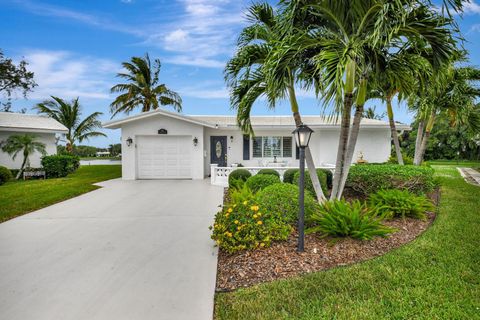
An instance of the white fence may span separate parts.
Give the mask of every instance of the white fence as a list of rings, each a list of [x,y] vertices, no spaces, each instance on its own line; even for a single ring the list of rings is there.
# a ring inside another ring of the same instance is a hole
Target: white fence
[[[244,169],[249,171],[253,175],[257,174],[259,170],[266,169],[272,169],[277,171],[280,175],[280,178],[283,182],[283,177],[286,170],[291,169],[298,169],[298,167],[220,167],[216,164],[211,164],[211,184],[221,186],[228,187],[228,177],[233,170],[240,169]],[[332,165],[323,165],[316,168],[319,168],[333,170],[335,167]]]

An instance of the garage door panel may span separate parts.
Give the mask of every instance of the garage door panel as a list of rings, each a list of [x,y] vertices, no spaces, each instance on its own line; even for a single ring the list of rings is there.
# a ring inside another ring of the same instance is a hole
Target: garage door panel
[[[137,138],[137,170],[139,179],[192,179],[192,152],[191,137],[187,136],[141,136]]]

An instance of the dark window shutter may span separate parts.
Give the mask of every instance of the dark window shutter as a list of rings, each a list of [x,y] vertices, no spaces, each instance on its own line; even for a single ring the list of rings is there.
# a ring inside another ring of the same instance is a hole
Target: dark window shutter
[[[298,159],[299,159],[299,148],[300,147],[296,146],[295,151],[295,158]]]
[[[249,151],[250,147],[250,138],[248,135],[244,135],[243,138],[243,160],[248,160],[250,159],[250,155]]]

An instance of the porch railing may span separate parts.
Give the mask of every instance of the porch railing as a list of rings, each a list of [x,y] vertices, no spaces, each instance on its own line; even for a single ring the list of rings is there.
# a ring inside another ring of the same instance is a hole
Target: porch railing
[[[275,170],[279,173],[281,181],[283,181],[283,177],[285,172],[289,169],[298,169],[298,167],[220,167],[216,164],[211,164],[211,184],[221,186],[228,186],[228,177],[233,170],[240,169],[244,169],[249,171],[252,175],[256,175],[260,170],[265,169],[271,169]],[[328,169],[333,171],[335,167],[332,165],[321,165],[316,168]]]

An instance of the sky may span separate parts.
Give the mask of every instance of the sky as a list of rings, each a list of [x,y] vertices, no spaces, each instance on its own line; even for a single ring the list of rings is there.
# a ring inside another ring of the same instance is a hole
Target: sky
[[[160,81],[181,95],[183,102],[183,114],[234,114],[230,107],[228,92],[223,79],[223,69],[226,62],[235,53],[235,43],[239,33],[246,24],[245,13],[252,0],[56,0],[0,0],[0,47],[6,56],[18,61],[24,58],[29,64],[27,68],[35,73],[35,80],[38,85],[25,99],[20,95],[13,98],[13,110],[27,108],[27,112],[33,113],[32,106],[54,95],[68,100],[78,97],[85,115],[98,111],[103,113],[100,120],[107,121],[111,118],[109,106],[116,96],[110,94],[110,87],[122,81],[115,76],[121,70],[121,63],[129,60],[133,56],[142,56],[148,52],[151,58],[160,58],[162,65]],[[465,47],[470,53],[470,64],[480,66],[480,0],[466,3],[464,15],[456,16],[465,40]],[[319,114],[323,111],[321,105],[312,92],[299,92],[300,109],[303,114]],[[290,114],[288,104],[282,103],[273,111],[268,109],[265,102],[261,101],[254,106],[253,115],[273,115]],[[120,142],[120,131],[104,129],[107,138],[99,137],[83,143],[100,147]],[[411,123],[412,117],[403,104],[396,105],[396,120],[405,123]],[[384,112],[385,106],[379,101],[370,101],[368,106],[375,106],[378,113]],[[117,115],[115,119],[125,116]]]

